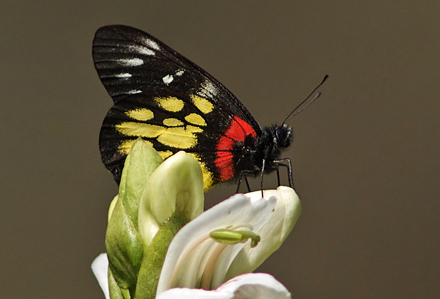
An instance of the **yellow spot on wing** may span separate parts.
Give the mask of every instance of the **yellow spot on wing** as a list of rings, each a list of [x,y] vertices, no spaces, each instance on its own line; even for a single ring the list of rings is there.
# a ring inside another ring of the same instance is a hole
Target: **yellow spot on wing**
[[[160,151],[158,152],[159,154],[162,158],[162,159],[166,159],[167,158],[173,154],[171,151],[167,150],[168,151]]]
[[[183,109],[184,103],[183,101],[175,97],[158,97],[154,99],[160,107],[164,109],[165,110],[172,112],[177,112]]]
[[[164,125],[169,127],[178,126],[183,126],[184,124],[183,122],[178,119],[174,118],[166,118],[168,119],[164,119],[163,122]]]
[[[126,115],[133,119],[135,119],[141,121],[147,121],[154,118],[154,114],[150,109],[142,108],[141,109],[137,109],[128,111],[125,112]]]
[[[204,190],[207,191],[213,186],[213,181],[212,174],[208,169],[205,164],[201,159],[199,155],[195,153],[188,153],[194,157],[198,160],[201,167],[204,185]]]
[[[125,140],[120,143],[118,147],[118,151],[122,154],[128,154],[131,149],[132,146],[136,140],[134,139],[132,140]],[[144,141],[147,143],[152,146],[154,145],[150,142],[148,141]]]
[[[211,112],[214,108],[214,106],[211,102],[206,99],[199,96],[193,95],[191,95],[191,99],[193,103],[202,113],[207,114]]]
[[[204,130],[199,127],[194,126],[190,125],[187,125],[186,128],[187,131],[191,133],[197,133],[204,132],[202,131]]]
[[[134,136],[148,138],[157,138],[157,141],[167,146],[184,149],[188,149],[196,145],[197,141],[197,137],[194,133],[199,133],[204,131],[200,127],[189,125],[182,127],[168,127],[168,128],[156,125],[132,122],[123,122],[123,123],[115,125],[115,129],[122,134],[128,136]]]
[[[123,122],[123,123],[115,125],[115,129],[119,132],[124,135],[131,136],[136,136],[150,138],[155,138],[161,134],[166,130],[166,128],[161,126],[149,124],[132,122]]]
[[[195,125],[202,126],[206,126],[206,122],[205,122],[204,118],[197,114],[193,113],[190,114],[185,117],[185,119],[186,121]]]
[[[183,149],[187,149],[191,148],[196,145],[197,141],[196,136],[192,133],[196,130],[187,129],[180,127],[173,127],[171,128],[167,128],[166,131],[161,134],[156,140],[167,146]],[[186,126],[189,127],[191,126]]]

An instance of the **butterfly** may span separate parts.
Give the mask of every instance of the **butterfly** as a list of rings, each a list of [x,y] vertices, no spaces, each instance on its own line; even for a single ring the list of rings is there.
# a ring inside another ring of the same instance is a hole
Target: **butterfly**
[[[205,191],[219,183],[252,175],[262,175],[277,169],[280,165],[288,167],[289,184],[292,184],[292,168],[290,159],[279,159],[282,150],[290,146],[293,139],[293,130],[285,123],[261,128],[247,109],[229,90],[204,70],[154,37],[138,29],[121,25],[112,25],[98,29],[93,40],[93,60],[100,79],[114,102],[103,122],[100,134],[99,145],[103,163],[112,173],[115,179],[119,184],[125,159],[133,143],[140,137],[153,146],[164,159],[182,150],[192,155],[199,161],[202,171]]]

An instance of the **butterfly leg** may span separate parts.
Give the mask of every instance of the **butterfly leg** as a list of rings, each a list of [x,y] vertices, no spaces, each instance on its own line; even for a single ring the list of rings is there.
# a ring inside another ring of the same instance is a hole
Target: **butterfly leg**
[[[267,160],[263,159],[262,164],[260,175],[260,187],[262,198],[264,198],[263,191],[263,183],[264,173],[266,166],[266,161]]]
[[[251,190],[248,180],[247,175],[249,173],[251,173],[251,171],[244,170],[240,172],[239,178],[237,184],[236,193],[239,193],[240,186],[243,179],[243,177],[246,184],[249,193]]]
[[[248,191],[249,193],[251,190],[248,180],[248,178],[245,174],[245,180]]]
[[[287,171],[289,183],[289,187],[293,187],[294,186],[293,182],[292,167],[292,163],[290,158],[285,158],[281,159],[278,159],[273,162],[277,165],[278,184],[281,185],[279,174],[279,167],[282,166],[287,168]]]
[[[279,167],[276,167],[277,178],[278,186],[282,185],[281,184],[280,174]]]

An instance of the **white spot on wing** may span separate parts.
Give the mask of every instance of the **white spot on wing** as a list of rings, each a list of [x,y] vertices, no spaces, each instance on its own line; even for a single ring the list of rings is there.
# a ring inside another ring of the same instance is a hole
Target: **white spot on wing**
[[[143,64],[145,62],[142,59],[138,58],[133,58],[131,59],[119,59],[116,61],[125,66],[138,66]]]
[[[137,94],[143,92],[140,90],[131,90],[126,92],[128,94]]]
[[[167,85],[173,81],[174,80],[173,76],[168,74],[169,75],[167,75],[162,78],[163,82]]]
[[[118,78],[129,78],[133,76],[129,73],[121,73],[113,75]]]
[[[156,50],[160,50],[160,48],[158,44],[154,41],[150,39],[147,38],[143,40],[144,43],[150,47]]]
[[[130,49],[135,52],[139,54],[141,54],[150,56],[154,56],[155,54],[156,53],[152,50],[146,47],[140,46],[130,46]]]
[[[203,97],[211,98],[217,95],[218,93],[218,91],[216,87],[209,81],[203,81],[201,85],[202,88],[200,89],[198,93]]]
[[[176,76],[179,76],[183,75],[184,71],[185,70],[180,70],[176,72]]]

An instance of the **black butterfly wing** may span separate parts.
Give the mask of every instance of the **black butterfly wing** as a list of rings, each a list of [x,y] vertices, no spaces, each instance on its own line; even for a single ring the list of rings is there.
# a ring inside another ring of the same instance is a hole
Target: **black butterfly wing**
[[[261,136],[261,130],[258,124],[238,99],[225,87],[205,71],[158,40],[146,33],[131,27],[116,25],[99,28],[93,42],[93,58],[99,77],[114,101],[114,105],[107,114],[102,127],[100,137],[100,148],[103,161],[119,183],[125,158],[133,142],[139,137],[145,139],[165,158],[181,149],[193,154],[202,165],[206,189],[219,182],[232,178],[231,174],[224,176],[219,168],[226,166],[233,170],[236,161],[232,142],[243,139],[245,135]]]

